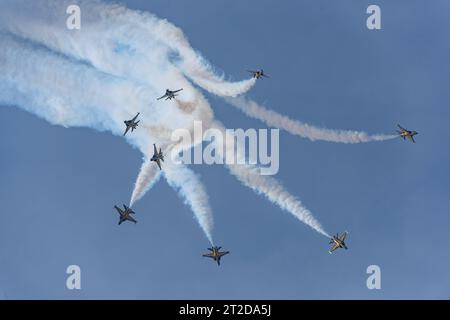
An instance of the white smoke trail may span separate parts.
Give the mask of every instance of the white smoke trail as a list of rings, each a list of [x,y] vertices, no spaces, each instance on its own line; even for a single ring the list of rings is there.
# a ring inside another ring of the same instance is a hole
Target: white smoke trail
[[[147,91],[155,96],[165,89],[161,84],[169,84],[186,88],[180,100],[176,101],[176,106],[191,115],[191,119],[201,120],[207,124],[214,117],[206,100],[188,84],[177,85],[184,82],[177,68],[182,66],[200,83],[216,94],[233,96],[245,92],[254,84],[253,79],[230,84],[213,73],[212,69],[201,56],[192,49],[181,30],[169,23],[150,14],[129,10],[121,6],[108,5],[98,1],[80,1],[79,4],[83,11],[83,23],[81,32],[74,32],[61,27],[60,10],[54,10],[55,1],[36,1],[32,3],[20,1],[9,1],[10,12],[4,10],[0,12],[0,25],[20,37],[38,43],[70,57],[87,62],[97,69],[109,74],[148,86]],[[132,204],[154,185],[153,166],[144,164],[137,178],[131,199]],[[170,118],[171,126],[167,130],[185,126],[176,120],[180,113],[167,113],[163,117],[157,109],[155,120],[159,121]],[[173,51],[179,54],[175,68],[171,65],[170,56],[173,56]],[[57,6],[64,9],[72,1],[59,1]],[[26,14],[26,10],[21,10],[24,5],[31,8],[33,15]],[[114,29],[110,26],[121,26]]]
[[[92,24],[85,20],[91,34],[106,36],[103,42],[100,36],[92,41],[78,42],[69,35],[67,39],[60,35],[61,25],[55,26],[54,20],[45,18],[39,23],[33,22],[33,17],[39,17],[39,12],[31,11],[29,22],[26,18],[22,21],[29,27],[19,32],[17,28],[0,19],[0,41],[5,49],[0,52],[0,103],[8,105],[16,105],[36,114],[55,124],[66,126],[86,126],[99,130],[108,130],[121,137],[123,130],[123,120],[131,118],[136,112],[141,111],[141,127],[126,138],[132,145],[139,148],[148,159],[150,147],[155,142],[161,145],[171,143],[166,132],[171,132],[174,128],[187,127],[195,120],[211,121],[213,114],[207,102],[199,92],[195,90],[177,69],[170,63],[168,55],[160,55],[161,50],[151,56],[146,55],[147,61],[140,66],[135,64],[135,60],[116,54],[113,59],[110,46],[104,45],[115,36],[100,25]],[[200,197],[177,186],[176,179],[172,178],[170,184],[180,190],[193,210],[200,210],[195,213],[208,239],[212,242],[212,217],[207,197]],[[184,87],[186,92],[178,102],[166,104],[164,108],[156,107],[154,102],[160,83],[173,83]],[[159,176],[159,172],[154,172],[149,164],[145,162],[137,179],[131,200],[133,204],[153,185]],[[1,18],[8,16],[8,20],[17,13],[22,14],[42,0],[31,3],[20,2],[10,2],[11,7],[0,5]],[[191,189],[205,190],[200,181],[193,176],[190,185]],[[148,72],[149,81],[136,81],[141,70]],[[64,12],[64,3],[54,1],[53,5],[60,8],[49,12]],[[17,3],[21,3],[24,9],[11,12],[11,8],[17,9]],[[33,34],[32,30],[44,28],[45,32]],[[189,106],[189,112],[176,110],[182,109],[178,106]],[[190,172],[183,170],[185,176]]]
[[[243,97],[239,97],[237,98],[226,98],[226,101],[243,112],[247,115],[263,122],[272,127],[280,128],[292,134],[309,139],[313,141],[320,140],[331,142],[346,143],[361,143],[375,141],[381,141],[393,139],[399,137],[396,135],[383,135],[385,134],[370,135],[364,132],[360,131],[339,130],[320,128],[295,120],[268,109],[254,102]]]
[[[300,201],[294,196],[284,189],[280,182],[269,176],[261,175],[260,170],[257,166],[247,164],[243,165],[232,164],[227,166],[229,170],[239,181],[259,194],[264,195],[268,200],[277,205],[282,209],[288,211],[298,219],[326,237],[330,238],[329,234],[325,231],[321,225],[314,217],[310,211],[304,207]],[[225,154],[222,153],[222,158],[225,158],[228,152],[235,154],[240,163],[243,163],[243,155],[239,153],[239,148],[234,148],[234,144],[222,145],[217,144],[216,147],[218,151],[224,150]],[[217,120],[213,126],[225,135],[225,129]]]
[[[213,244],[212,232],[213,224],[211,210],[208,201],[208,196],[205,189],[200,181],[198,176],[194,172],[183,165],[179,164],[173,164],[169,157],[164,163],[164,175],[167,181],[174,189],[178,190],[181,196],[185,201],[185,203],[191,207],[197,220],[211,244]]]
[[[130,202],[130,207],[132,207],[136,201],[138,201],[148,190],[152,188],[154,184],[159,180],[160,174],[159,168],[153,163],[148,160],[145,160],[142,165],[137,180],[136,178],[135,186],[133,190]]]
[[[148,97],[145,90],[113,77],[99,73],[95,70],[85,65],[71,62],[45,49],[38,48],[9,36],[0,34],[0,41],[3,45],[0,55],[0,64],[1,68],[0,79],[1,86],[11,90],[2,90],[0,97],[2,104],[11,105],[16,105],[40,116],[53,124],[58,124],[66,127],[73,126],[84,126],[94,128],[98,130],[108,130],[117,135],[123,135],[123,120],[143,106]],[[125,104],[129,108],[123,108]]]
[[[236,82],[231,82],[225,81],[224,76],[219,76],[212,70],[214,69],[208,61],[203,58],[201,54],[193,49],[182,30],[170,23],[166,20],[162,20],[153,15],[138,13],[135,11],[129,11],[123,16],[132,17],[132,21],[138,22],[139,26],[143,28],[154,36],[159,41],[178,53],[180,59],[173,58],[179,67],[187,76],[201,87],[206,90],[217,95],[225,97],[229,96],[234,97],[247,92],[256,82],[256,78],[252,78]],[[140,46],[140,42],[133,45]]]
[[[80,32],[74,32],[63,27],[60,11],[53,7],[65,8],[73,2],[69,0],[49,1],[36,0],[32,2],[21,0],[4,0],[6,9],[0,13],[0,26],[4,29],[26,39],[36,41],[47,46],[51,49],[88,62],[100,70],[117,75],[125,75],[130,79],[138,81],[145,81],[149,75],[167,67],[160,63],[156,65],[147,62],[155,60],[156,55],[166,62],[173,64],[196,83],[212,93],[222,96],[236,96],[249,90],[256,83],[254,78],[236,82],[229,82],[215,73],[211,65],[197,52],[192,48],[182,31],[174,25],[151,14],[128,9],[119,5],[106,4],[97,0],[82,0],[76,1],[83,10],[83,24]],[[168,82],[162,82],[157,85],[160,92]],[[34,13],[31,17],[26,11],[22,10],[25,6]],[[121,26],[115,28],[110,26]],[[134,68],[129,67],[134,64]]]
[[[329,234],[325,231],[321,225],[314,217],[310,211],[304,207],[298,199],[285,190],[283,186],[275,179],[269,176],[260,175],[259,168],[248,165],[228,165],[230,172],[242,183],[246,186],[249,187],[259,194],[263,195],[273,203],[277,205],[282,209],[288,211],[298,219],[326,237],[330,238]]]
[[[132,193],[131,202],[133,203],[143,197],[147,191],[149,191],[154,184],[155,172],[154,164],[142,165]],[[187,141],[172,142],[171,138],[171,133],[174,131],[164,128],[158,127],[159,137],[164,137],[164,141],[171,141],[171,142],[165,145],[161,145],[164,155],[180,154],[180,152],[188,150],[202,142],[200,137],[193,137],[198,139],[191,141],[186,145]],[[199,94],[194,100],[186,102],[180,101],[176,101],[176,104],[181,113],[186,114],[190,114],[192,109],[193,108],[202,110],[203,118],[203,125],[208,126],[211,121],[212,121],[213,117],[211,110],[206,100]],[[192,126],[190,124],[183,128],[187,130],[192,134],[193,130]],[[151,158],[153,151],[153,146],[146,153],[147,157]],[[174,129],[181,129],[182,127]]]
[[[0,104],[16,105],[40,116],[52,123],[67,126],[86,126],[99,130],[107,130],[116,135],[123,136],[123,119],[129,119],[140,111],[141,127],[130,135],[126,136],[127,141],[142,152],[147,159],[141,167],[130,201],[133,205],[155,182],[159,176],[156,165],[148,162],[153,142],[171,149],[167,133],[178,128],[192,130],[193,120],[202,120],[207,128],[215,117],[206,99],[190,84],[185,75],[210,92],[223,96],[235,96],[243,93],[255,83],[254,79],[231,83],[216,75],[209,64],[191,47],[181,31],[166,21],[149,14],[132,11],[118,5],[108,5],[98,1],[77,1],[83,9],[83,21],[82,30],[75,32],[65,29],[65,15],[60,15],[72,1],[44,1],[4,0],[0,3],[0,42],[4,46],[0,52]],[[274,179],[260,176],[255,172],[256,168],[248,166],[242,167],[230,166],[230,170],[241,182],[267,197],[272,201],[321,233],[327,234],[307,210]],[[212,242],[212,217],[205,189],[195,174],[185,167],[178,167],[169,162],[165,166],[165,178],[171,186],[178,190],[193,211],[208,239]],[[154,100],[169,85],[175,88],[181,87],[185,88],[178,101],[168,101],[162,106]],[[173,148],[186,149],[200,142],[194,141],[191,146],[177,146]]]

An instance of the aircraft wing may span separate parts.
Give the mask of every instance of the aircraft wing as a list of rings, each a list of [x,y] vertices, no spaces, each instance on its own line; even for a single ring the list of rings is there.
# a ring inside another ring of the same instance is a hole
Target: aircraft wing
[[[162,170],[160,160],[159,158],[155,161],[160,169],[161,170]]]
[[[342,241],[344,241],[347,235],[347,232],[344,232],[340,237],[339,239]]]
[[[415,142],[414,137],[411,135],[409,135],[408,137],[414,144]]]
[[[115,206],[114,207],[118,212],[121,216],[123,213],[122,209],[118,208],[120,207]]]
[[[130,128],[131,127],[127,125],[126,129],[123,135],[124,137],[129,130]]]
[[[155,143],[154,145],[154,155],[157,155],[158,154],[157,149]]]
[[[183,89],[181,87],[181,89],[173,91],[173,93],[176,93],[182,91]]]
[[[339,245],[338,244],[334,244],[333,246],[329,251],[330,253],[334,251],[338,248],[339,248]]]
[[[210,254],[204,254],[201,256],[206,257],[213,258],[214,259],[215,258],[213,254],[212,253]]]
[[[219,255],[221,257],[227,254],[229,254],[229,251],[224,251],[226,252],[220,252]]]
[[[137,223],[137,222],[133,217],[129,216],[128,215],[127,220],[131,221],[135,223]]]
[[[159,100],[165,98],[167,95],[166,94],[162,96],[156,99]]]
[[[397,126],[403,131],[407,130],[398,124]]]
[[[137,115],[130,121],[134,122],[139,115],[139,113],[137,113]]]

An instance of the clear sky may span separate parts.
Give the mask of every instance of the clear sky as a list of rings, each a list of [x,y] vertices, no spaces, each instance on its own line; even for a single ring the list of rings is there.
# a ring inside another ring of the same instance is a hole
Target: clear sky
[[[18,108],[0,107],[0,290],[1,298],[210,299],[343,299],[450,298],[450,264],[448,230],[450,223],[450,152],[448,148],[450,110],[449,17],[450,3],[446,1],[282,1],[257,0],[237,1],[130,0],[121,2],[131,8],[150,11],[183,29],[193,47],[233,80],[247,78],[246,69],[263,68],[272,77],[258,82],[247,96],[283,114],[317,125],[332,128],[362,130],[372,133],[393,133],[397,122],[419,132],[415,144],[399,140],[352,145],[308,141],[281,131],[280,140],[280,169],[277,178],[309,208],[330,234],[349,230],[348,249],[328,255],[328,240],[241,184],[221,166],[192,166],[207,187],[214,214],[216,243],[231,251],[220,267],[201,256],[209,245],[189,209],[162,178],[135,206],[137,224],[117,225],[118,217],[112,205],[128,202],[143,156],[119,137],[85,128],[65,128],[52,125]],[[249,118],[220,99],[205,93],[219,119],[229,128],[265,128],[264,124]],[[371,31],[366,28],[366,6],[376,3],[382,9],[382,30]],[[66,290],[66,267],[72,264],[80,265],[82,274],[82,290]],[[368,290],[366,268],[374,264],[381,267],[381,290]]]

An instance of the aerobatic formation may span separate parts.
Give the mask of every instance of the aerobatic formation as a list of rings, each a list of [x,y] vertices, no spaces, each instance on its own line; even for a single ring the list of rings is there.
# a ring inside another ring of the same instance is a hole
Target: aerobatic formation
[[[72,1],[62,0],[44,1],[6,0],[0,4],[0,39],[6,45],[0,52],[0,104],[20,107],[52,123],[66,127],[83,126],[120,136],[143,153],[145,159],[136,178],[129,205],[113,206],[119,214],[119,223],[130,221],[135,223],[133,206],[162,176],[191,209],[211,245],[210,253],[202,255],[213,259],[220,266],[220,259],[230,251],[221,251],[213,239],[213,219],[206,188],[197,174],[185,165],[176,162],[168,154],[176,155],[189,150],[203,141],[195,139],[188,144],[171,140],[171,132],[182,127],[192,133],[194,121],[201,121],[203,127],[224,131],[224,126],[215,118],[211,106],[201,90],[220,97],[250,117],[261,120],[267,125],[313,141],[319,140],[338,143],[361,143],[390,140],[399,137],[415,142],[414,137],[418,133],[399,126],[398,134],[381,134],[371,135],[361,131],[325,129],[291,119],[246,98],[244,94],[252,88],[258,79],[269,78],[263,70],[247,70],[251,75],[250,79],[231,82],[214,72],[214,68],[192,47],[181,30],[172,24],[149,13],[130,10],[122,6],[95,0],[81,0],[77,2],[83,10],[83,26],[76,33],[64,27],[60,14]],[[332,246],[330,253],[339,248],[347,248],[346,242],[347,232],[331,237],[309,210],[274,177],[260,175],[260,166],[248,163],[239,164],[223,164],[236,179],[329,239]],[[231,150],[225,149],[222,158]]]

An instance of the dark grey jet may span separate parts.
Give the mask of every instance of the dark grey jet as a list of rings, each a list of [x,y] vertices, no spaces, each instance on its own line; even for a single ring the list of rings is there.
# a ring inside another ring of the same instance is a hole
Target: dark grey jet
[[[166,89],[166,91],[164,95],[156,99],[159,100],[165,98],[165,100],[169,100],[173,99],[177,96],[176,92],[177,93],[183,90],[182,87],[181,89],[173,91]]]
[[[138,112],[136,116],[133,119],[129,120],[125,120],[124,122],[126,126],[126,129],[123,135],[124,136],[126,135],[130,128],[131,128],[132,132],[135,130],[138,125],[138,124],[140,121],[140,120],[136,122],[135,121],[139,115],[140,113]]]
[[[348,235],[348,232],[346,231],[341,235],[340,236],[338,232],[335,237],[334,235],[330,240],[329,244],[331,244],[333,245],[331,249],[329,251],[330,254],[334,251],[339,248],[343,248],[347,250],[348,249],[345,243],[346,236]]]
[[[114,207],[118,212],[120,216],[119,225],[123,223],[121,222],[128,221],[126,220],[136,223],[137,221],[130,215],[135,213],[132,209],[128,207],[125,204],[123,205],[124,209],[118,208],[120,207],[114,206]]]
[[[203,257],[207,257],[211,258],[215,261],[216,261],[219,266],[220,266],[220,260],[222,257],[223,256],[230,253],[229,251],[224,251],[222,252],[220,251],[221,247],[213,246],[212,248],[208,248],[211,252],[212,253],[204,254],[203,253]]]
[[[404,141],[407,138],[414,143],[415,143],[414,136],[418,134],[418,132],[414,131],[408,130],[404,128],[398,124],[397,126],[398,126],[400,130],[397,130],[397,132],[401,138],[402,137]]]
[[[164,156],[160,148],[158,153],[158,151],[155,144],[154,145],[154,153],[150,161],[152,161],[156,162],[161,171],[162,167],[161,169],[161,161],[165,162],[164,161]]]
[[[269,78],[269,76],[265,74],[263,70],[262,69],[260,70],[247,70],[247,72],[251,73],[253,78],[259,79],[263,77]]]

